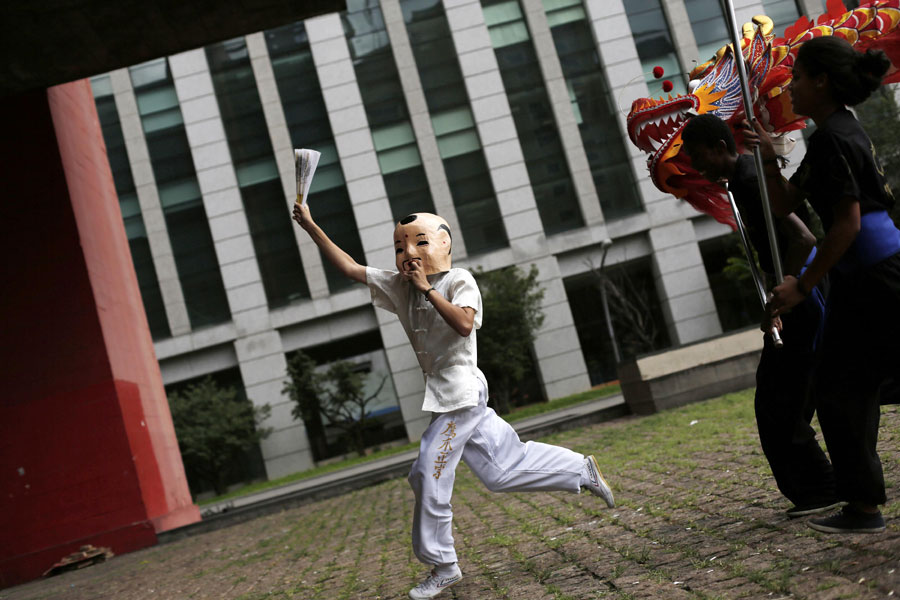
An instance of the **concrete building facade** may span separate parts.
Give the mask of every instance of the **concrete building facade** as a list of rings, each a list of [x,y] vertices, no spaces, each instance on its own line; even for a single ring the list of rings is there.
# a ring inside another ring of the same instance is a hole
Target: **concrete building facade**
[[[648,302],[660,316],[660,344],[675,346],[718,335],[728,328],[712,274],[728,229],[653,187],[643,156],[627,139],[624,120],[632,99],[661,93],[649,70],[663,63],[678,92],[701,50],[726,41],[719,0],[349,0],[345,13],[332,13],[97,76],[92,81],[162,377],[167,387],[226,370],[235,373],[247,399],[273,409],[265,425],[273,430],[259,448],[269,479],[310,468],[316,462],[306,425],[292,416],[293,405],[282,392],[290,352],[328,346],[330,355],[350,359],[388,377],[381,404],[398,407],[409,440],[418,440],[431,418],[420,410],[425,382],[397,319],[372,307],[366,287],[340,281],[302,230],[289,221],[295,194],[293,148],[310,147],[324,153],[308,200],[314,217],[357,261],[393,269],[391,233],[398,216],[421,209],[440,213],[453,226],[454,266],[487,269],[538,266],[545,319],[533,347],[542,394],[555,399],[616,377],[593,364],[610,364],[602,345],[586,349],[589,337],[607,344],[605,323],[575,306],[602,260],[604,240],[612,239],[605,266],[653,282]],[[812,0],[735,1],[739,22],[759,13],[782,14],[779,30],[790,24]]]

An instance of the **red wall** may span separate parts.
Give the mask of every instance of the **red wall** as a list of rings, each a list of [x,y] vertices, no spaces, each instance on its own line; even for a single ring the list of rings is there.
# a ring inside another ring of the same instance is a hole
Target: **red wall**
[[[142,304],[89,84],[86,80],[3,100],[0,108],[6,120],[0,165],[3,196],[0,211],[0,250],[4,259],[0,291],[0,495],[0,587],[34,578],[80,544],[109,545],[117,554],[155,543],[155,532],[199,520],[199,512],[190,497]]]

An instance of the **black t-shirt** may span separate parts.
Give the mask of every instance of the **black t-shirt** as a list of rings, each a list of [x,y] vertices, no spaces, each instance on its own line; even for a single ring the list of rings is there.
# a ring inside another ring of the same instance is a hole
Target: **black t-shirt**
[[[729,179],[728,189],[732,194],[738,207],[741,217],[751,244],[756,250],[761,268],[768,273],[774,273],[774,268],[771,253],[767,228],[759,191],[759,187],[754,158],[749,155],[738,155],[734,173]],[[783,253],[788,240],[780,228],[776,226],[776,236],[780,252]]]
[[[859,201],[861,214],[893,208],[894,200],[883,174],[883,169],[875,154],[874,146],[857,120],[846,108],[839,108],[810,136],[808,149],[798,169],[790,179],[791,183],[802,190],[821,219],[824,227],[827,232],[833,223],[833,208],[842,197],[851,196]]]

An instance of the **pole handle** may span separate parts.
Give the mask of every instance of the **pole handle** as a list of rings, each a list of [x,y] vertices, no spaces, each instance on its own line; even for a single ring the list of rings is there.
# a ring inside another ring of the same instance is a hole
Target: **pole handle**
[[[775,348],[782,348],[784,344],[777,327],[772,327],[770,334]]]

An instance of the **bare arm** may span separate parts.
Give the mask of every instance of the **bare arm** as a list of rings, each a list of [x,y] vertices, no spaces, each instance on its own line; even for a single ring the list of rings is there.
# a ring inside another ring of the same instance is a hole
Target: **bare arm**
[[[789,274],[798,274],[802,268],[810,252],[817,242],[815,237],[796,214],[792,213],[778,220],[778,225],[787,240],[784,261],[785,272]]]
[[[431,290],[426,297],[432,304],[447,324],[463,337],[468,337],[473,330],[475,311],[472,307],[461,307],[453,304],[436,290]],[[401,273],[418,291],[423,293],[432,287],[416,261],[411,261],[409,270]]]
[[[293,219],[308,233],[311,238],[321,250],[326,259],[338,268],[342,274],[355,281],[366,284],[366,267],[356,262],[353,258],[334,243],[312,219],[308,205],[294,204]]]
[[[853,242],[860,229],[860,215],[859,202],[851,196],[844,196],[833,208],[834,222],[826,234],[815,258],[799,280],[792,276],[786,276],[784,282],[773,290],[773,296],[770,302],[770,309],[774,315],[782,313],[801,302],[806,295],[800,291],[800,285],[807,293],[819,282],[844,254]]]

